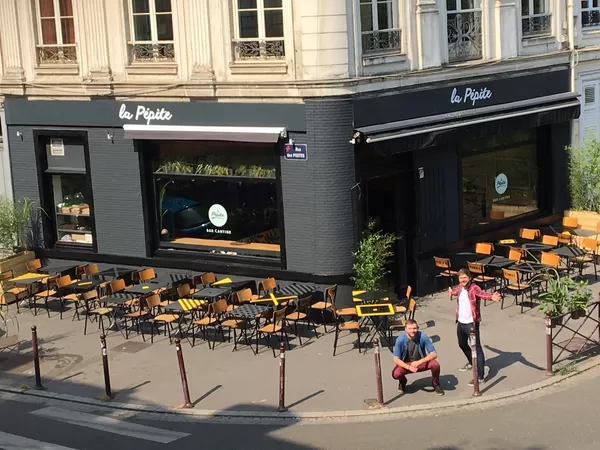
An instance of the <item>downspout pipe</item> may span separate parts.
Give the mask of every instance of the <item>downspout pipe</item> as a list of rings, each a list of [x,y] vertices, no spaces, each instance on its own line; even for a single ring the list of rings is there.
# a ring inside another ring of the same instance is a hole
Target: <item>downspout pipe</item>
[[[575,72],[576,62],[575,35],[575,21],[574,4],[574,0],[567,0],[567,25],[568,41],[570,56],[570,87],[572,92],[576,93],[576,76]]]

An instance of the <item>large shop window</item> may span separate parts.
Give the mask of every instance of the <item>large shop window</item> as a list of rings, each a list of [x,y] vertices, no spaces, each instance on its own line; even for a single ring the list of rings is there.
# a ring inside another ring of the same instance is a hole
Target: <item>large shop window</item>
[[[218,254],[280,258],[280,226],[275,164],[277,156],[275,147],[258,144],[241,144],[209,142],[189,142],[163,141],[158,144],[159,148],[157,157],[153,160],[154,184],[158,220],[157,231],[160,237],[160,247],[205,251]]]
[[[88,172],[85,143],[83,139],[75,137],[42,137],[45,150],[45,165],[42,190],[45,208],[52,211],[51,220],[53,231],[53,238],[57,246],[69,246],[83,248],[94,248],[94,227],[92,194],[90,177]]]
[[[462,197],[463,231],[472,230],[496,222],[510,219],[536,211],[538,207],[538,173],[536,130],[499,135],[484,139],[465,142],[462,146]]]

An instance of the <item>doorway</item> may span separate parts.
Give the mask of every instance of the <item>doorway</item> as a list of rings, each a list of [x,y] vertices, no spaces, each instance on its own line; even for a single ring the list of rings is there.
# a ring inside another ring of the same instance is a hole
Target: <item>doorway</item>
[[[395,173],[369,179],[364,181],[365,191],[365,225],[371,220],[375,221],[377,228],[385,233],[394,233],[398,238],[395,245],[393,261],[390,262],[388,280],[384,280],[383,287],[393,284],[395,292],[400,296],[404,295],[408,284],[415,288],[416,276],[415,249],[416,223],[415,175],[413,170],[402,170]]]

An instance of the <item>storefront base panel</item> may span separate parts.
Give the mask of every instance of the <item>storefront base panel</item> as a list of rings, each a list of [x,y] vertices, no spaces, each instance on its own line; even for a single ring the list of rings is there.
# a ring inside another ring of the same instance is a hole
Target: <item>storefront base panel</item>
[[[212,258],[208,255],[170,255],[166,252],[161,252],[155,257],[136,257],[102,254],[90,252],[72,251],[65,249],[48,249],[40,248],[35,250],[36,255],[41,258],[71,260],[120,265],[188,270],[199,272],[214,272],[232,275],[260,278],[272,277],[283,280],[321,284],[349,284],[351,274],[331,275],[296,272],[282,269],[279,262],[258,259],[246,262],[240,262],[239,258],[234,260],[228,260],[220,255]]]

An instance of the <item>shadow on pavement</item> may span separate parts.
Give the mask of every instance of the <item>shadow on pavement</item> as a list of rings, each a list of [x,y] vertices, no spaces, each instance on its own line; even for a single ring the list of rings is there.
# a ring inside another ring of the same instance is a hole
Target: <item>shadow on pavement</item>
[[[485,348],[496,354],[497,355],[491,358],[486,358],[486,364],[489,368],[489,373],[487,377],[489,379],[496,377],[500,371],[516,363],[519,363],[531,368],[541,371],[546,369],[530,362],[524,358],[521,352],[510,352],[497,349],[488,345],[484,345]]]

